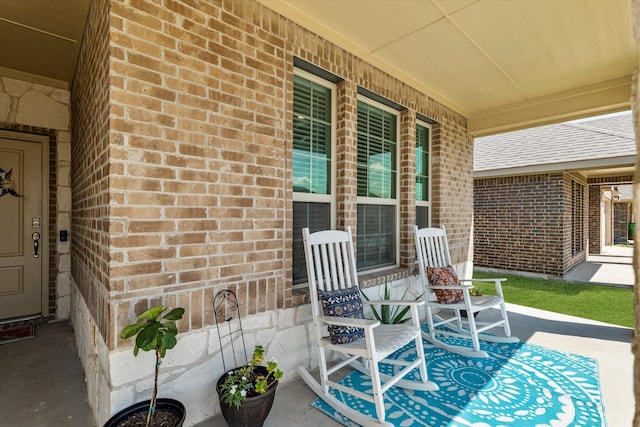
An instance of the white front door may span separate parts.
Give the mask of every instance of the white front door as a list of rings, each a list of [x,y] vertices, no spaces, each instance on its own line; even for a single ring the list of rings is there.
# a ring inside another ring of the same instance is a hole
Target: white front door
[[[42,143],[15,139],[0,134],[0,320],[11,318],[43,314],[42,283],[42,246],[46,240],[43,232],[42,179]]]

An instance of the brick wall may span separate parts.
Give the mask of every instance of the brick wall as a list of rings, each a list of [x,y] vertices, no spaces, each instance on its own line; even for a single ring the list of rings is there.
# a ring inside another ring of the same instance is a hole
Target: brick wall
[[[589,239],[588,249],[590,254],[599,254],[601,250],[601,204],[602,194],[600,185],[589,185],[588,190],[588,200],[589,211],[588,213],[589,229],[588,235]]]
[[[568,177],[561,173],[481,179],[475,179],[474,210],[474,263],[478,266],[507,270],[533,272],[555,276],[562,276],[566,270],[564,265],[567,239],[565,227],[572,226],[567,220],[566,191]]]
[[[71,152],[72,214],[71,232],[73,237],[71,270],[74,281],[85,301],[102,336],[107,341],[112,330],[109,326],[108,294],[109,289],[110,235],[109,211],[110,199],[110,175],[114,170],[110,162],[110,154],[109,55],[109,0],[96,0],[91,6],[84,34],[75,76],[73,82],[71,103],[72,111],[72,148]]]
[[[111,348],[117,345],[108,322],[118,329],[133,318],[133,312],[153,303],[184,306],[188,313],[179,328],[184,331],[213,324],[212,301],[215,292],[225,286],[237,290],[243,316],[291,306],[292,148],[292,83],[294,55],[343,79],[337,86],[337,227],[356,226],[357,90],[360,86],[403,106],[400,147],[401,169],[411,174],[416,112],[437,121],[432,140],[434,225],[447,224],[454,262],[467,260],[472,213],[472,142],[466,130],[466,119],[414,89],[252,1],[199,2],[197,9],[186,2],[133,0],[129,2],[98,1],[93,6],[74,85],[74,139],[74,232],[83,236],[74,253],[74,277]],[[401,178],[401,262],[405,268],[413,261],[410,225],[414,220],[412,175]]]
[[[474,213],[474,183],[472,178],[473,172],[473,140],[462,124],[441,122],[433,127],[432,156],[432,225],[437,226],[446,225],[447,235],[452,262],[457,263],[473,259],[472,246],[472,229]]]
[[[629,216],[630,208],[630,204],[626,202],[622,203],[613,203],[613,220],[614,224],[613,229],[614,243],[625,243],[628,239],[628,226],[630,215]]]
[[[400,150],[399,154],[400,198],[400,265],[405,266],[409,266],[413,265],[415,258],[415,245],[413,235],[413,228],[416,221],[415,200],[415,190],[416,186],[415,181],[416,159],[415,155],[416,149],[416,124],[415,119],[416,115],[414,111],[407,109],[400,116],[400,127],[401,131],[399,141]]]

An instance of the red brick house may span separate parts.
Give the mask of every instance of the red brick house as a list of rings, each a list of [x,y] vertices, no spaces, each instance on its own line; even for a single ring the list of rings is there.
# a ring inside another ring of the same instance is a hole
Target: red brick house
[[[627,241],[627,224],[632,221],[628,190],[623,198],[617,188],[631,185],[636,157],[636,148],[631,113],[627,112],[593,119],[549,125],[475,139],[474,165],[474,266],[506,270],[531,272],[561,277],[578,264],[585,261],[588,253],[601,253],[602,245],[611,245],[616,241]]]

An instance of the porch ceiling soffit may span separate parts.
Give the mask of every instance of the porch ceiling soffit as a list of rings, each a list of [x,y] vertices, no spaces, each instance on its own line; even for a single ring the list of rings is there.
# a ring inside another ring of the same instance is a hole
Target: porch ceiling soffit
[[[572,0],[541,2],[525,0],[495,1],[469,0],[447,1],[378,0],[374,1],[258,0],[266,6],[432,97],[468,118],[470,131],[475,137],[629,109],[632,74],[637,65],[637,48],[632,34],[631,2],[624,0]]]
[[[12,78],[62,89],[68,89],[74,73],[87,14],[91,0],[0,0],[0,70],[0,74]]]

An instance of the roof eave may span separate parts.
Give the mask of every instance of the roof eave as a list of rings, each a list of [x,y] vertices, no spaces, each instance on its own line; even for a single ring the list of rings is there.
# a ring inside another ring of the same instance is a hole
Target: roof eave
[[[636,162],[636,155],[624,156],[576,161],[543,164],[514,167],[508,168],[490,169],[478,171],[474,171],[474,178],[486,178],[510,176],[527,175],[565,171],[581,171],[595,169],[611,168],[630,167],[634,166]]]

